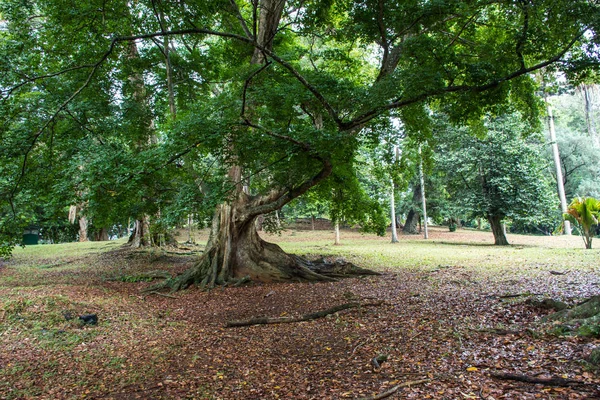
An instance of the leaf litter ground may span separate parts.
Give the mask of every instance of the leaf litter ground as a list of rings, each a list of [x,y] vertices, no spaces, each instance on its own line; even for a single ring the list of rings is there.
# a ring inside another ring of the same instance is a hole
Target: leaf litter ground
[[[68,244],[55,254],[49,250],[60,246],[39,246],[17,251],[15,258],[0,266],[0,294],[4,308],[0,312],[0,398],[66,399],[70,398],[141,399],[356,399],[373,397],[407,381],[422,382],[396,390],[389,398],[416,399],[569,399],[600,398],[600,373],[584,360],[599,340],[551,335],[554,326],[540,326],[539,319],[550,312],[530,305],[526,299],[551,297],[572,304],[599,291],[598,251],[584,251],[578,238],[510,236],[513,247],[500,249],[489,245],[490,233],[434,230],[430,241],[407,235],[395,246],[386,239],[344,231],[342,246],[331,246],[331,232],[288,232],[267,239],[278,242],[289,252],[343,256],[359,265],[380,270],[383,276],[347,279],[332,283],[257,284],[236,288],[220,288],[207,292],[191,289],[173,295],[178,298],[142,294],[144,271],[165,270],[175,273],[185,270],[197,256],[196,247],[169,251],[130,251],[115,243],[94,244],[86,251],[80,251],[82,245]],[[226,322],[260,316],[276,317],[301,315],[357,300],[366,303],[382,302],[379,306],[349,309],[318,320],[286,324],[225,328]],[[496,379],[493,373],[514,373],[537,377],[559,377],[579,382],[569,386],[551,386]],[[65,320],[65,314],[97,313],[98,325],[83,325],[76,320]],[[371,360],[380,355],[386,358],[377,369]]]

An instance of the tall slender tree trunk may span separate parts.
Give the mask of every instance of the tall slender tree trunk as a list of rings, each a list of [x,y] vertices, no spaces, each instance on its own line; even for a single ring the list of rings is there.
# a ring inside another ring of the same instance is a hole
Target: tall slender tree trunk
[[[129,238],[128,243],[131,247],[138,248],[152,245],[150,230],[150,216],[145,214],[136,217],[135,226]],[[131,95],[134,101],[144,108],[148,107],[147,91],[145,86],[143,74],[139,69],[135,68],[128,77],[132,90]],[[154,130],[154,122],[150,118],[148,121],[144,121],[142,134],[138,139],[136,145],[139,151],[156,141]],[[127,57],[130,61],[134,62],[139,59],[139,53],[135,41],[130,41],[128,45],[128,52]],[[146,200],[140,199],[140,203]]]
[[[549,120],[549,130],[556,173],[557,187],[561,208],[563,214],[567,212],[567,204],[564,187],[564,183],[559,151],[557,144],[552,111],[552,107],[547,103],[547,107]],[[565,235],[571,235],[571,228],[570,221],[564,219],[563,223]]]
[[[193,216],[194,215],[190,214],[188,216],[188,238],[187,242],[190,243],[195,243],[195,240],[193,232],[193,222],[194,224]]]
[[[495,215],[493,216],[488,216],[488,221],[490,224],[493,235],[494,235],[495,245],[509,245],[506,237],[505,232],[502,221],[504,217]]]
[[[335,232],[335,240],[334,245],[339,245],[341,244],[340,239],[340,232],[339,221],[336,221],[335,224],[334,228]]]
[[[393,243],[397,243],[398,241],[397,229],[396,222],[395,201],[394,188],[394,183],[392,179],[391,184],[390,204],[391,222],[391,231],[392,235],[391,242]]]
[[[428,231],[427,210],[426,205],[425,188],[423,168],[423,162],[422,158],[421,145],[419,145],[419,173],[421,192],[421,199],[423,216],[424,236],[425,239],[428,239]]]
[[[588,134],[592,140],[592,142],[596,147],[600,147],[600,139],[596,131],[596,122],[594,116],[594,91],[598,89],[596,85],[581,84],[579,87],[582,93],[584,101],[584,106],[586,123]]]

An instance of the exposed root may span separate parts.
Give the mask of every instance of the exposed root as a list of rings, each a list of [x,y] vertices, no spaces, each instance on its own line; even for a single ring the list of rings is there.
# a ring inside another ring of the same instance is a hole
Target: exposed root
[[[542,318],[542,322],[556,321],[561,322],[560,328],[564,333],[568,332],[582,336],[600,336],[600,296],[593,296],[571,308],[566,308],[546,316]]]
[[[381,275],[380,273],[359,267],[354,264],[341,259],[330,261],[324,258],[317,261],[310,261],[296,255],[292,255],[299,264],[304,266],[312,272],[322,276],[337,278],[341,278],[356,275]]]
[[[295,317],[275,317],[271,318],[267,317],[259,317],[246,320],[229,321],[226,323],[226,327],[237,327],[257,325],[292,323],[306,321],[315,320],[340,311],[353,308],[383,305],[383,301],[379,301],[380,302],[362,304],[357,302],[346,303],[324,310]]]
[[[167,290],[174,292],[185,289],[194,284],[202,289],[209,289],[219,286],[240,286],[253,280],[262,281],[306,281],[317,282],[321,281],[334,282],[341,278],[360,275],[380,275],[380,273],[359,267],[351,263],[341,260],[329,261],[324,258],[317,261],[310,261],[295,255],[288,255],[288,260],[292,260],[292,264],[281,267],[281,276],[270,274],[264,279],[260,276],[254,278],[249,275],[245,275],[241,277],[226,276],[224,272],[218,265],[219,259],[214,255],[218,252],[212,250],[205,253],[196,264],[179,276],[171,278],[143,289],[145,293],[156,291]],[[269,269],[277,271],[278,267],[259,261],[257,265],[269,265]]]

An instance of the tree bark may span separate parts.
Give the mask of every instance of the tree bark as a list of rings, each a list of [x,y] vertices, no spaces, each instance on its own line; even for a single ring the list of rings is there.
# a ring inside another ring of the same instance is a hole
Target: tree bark
[[[586,124],[589,136],[590,136],[595,147],[600,147],[600,139],[597,134],[596,129],[593,111],[593,93],[597,87],[596,85],[581,84],[579,87],[582,93],[584,99],[585,109],[584,107],[585,113]]]
[[[107,241],[109,240],[108,233],[107,229],[103,227],[98,231],[95,234],[94,240],[97,241]]]
[[[503,227],[502,221],[503,217],[501,216],[488,216],[488,220],[490,224],[492,230],[493,236],[494,234],[495,245],[509,245]]]
[[[86,217],[82,215],[79,219],[79,242],[85,242],[89,241],[89,239],[87,233],[88,225],[88,221]]]
[[[395,202],[394,183],[392,179],[391,182],[391,188],[390,201],[391,223],[391,227],[392,235],[391,242],[393,243],[397,243],[398,241],[397,230],[396,221]]]
[[[420,215],[415,204],[419,204],[421,200],[421,189],[420,185],[415,185],[413,191],[413,206],[409,212],[403,229],[403,233],[408,234],[418,234],[417,226],[419,225]]]
[[[152,245],[151,242],[149,228],[149,217],[146,215],[140,219],[136,219],[133,231],[128,240],[128,245],[134,248],[138,248]]]
[[[567,212],[567,203],[565,193],[563,177],[558,144],[557,145],[552,111],[552,107],[548,104],[547,107],[550,138],[552,147],[554,163],[556,171],[557,189],[561,206],[561,210],[563,214]],[[563,224],[563,230],[565,235],[571,235],[571,228],[570,221],[564,219]]]
[[[211,288],[219,285],[234,284],[241,280],[249,280],[265,282],[272,282],[292,280],[327,281],[333,281],[333,278],[311,271],[308,263],[298,257],[285,253],[278,245],[266,242],[260,238],[256,229],[255,220],[257,216],[241,220],[236,218],[239,214],[244,205],[239,203],[226,204],[219,205],[213,218],[210,236],[202,257],[194,266],[171,282],[165,283],[174,291],[184,289],[194,283],[202,288]],[[160,285],[160,289],[166,285]]]
[[[425,188],[423,168],[423,160],[422,156],[421,145],[419,145],[419,158],[420,156],[419,163],[419,173],[421,193],[421,198],[423,218],[424,234],[424,239],[428,239],[428,231],[427,210],[426,205]]]

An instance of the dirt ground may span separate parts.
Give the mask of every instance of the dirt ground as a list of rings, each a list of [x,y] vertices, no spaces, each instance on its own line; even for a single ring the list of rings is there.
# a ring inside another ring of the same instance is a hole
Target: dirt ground
[[[183,271],[196,260],[200,248],[190,246],[170,251],[136,251],[110,246],[111,251],[30,259],[24,253],[0,266],[0,296],[3,306],[0,316],[0,399],[34,398],[39,399],[344,399],[369,398],[393,390],[386,398],[409,399],[600,399],[600,373],[586,359],[599,339],[556,335],[553,324],[540,325],[540,318],[550,312],[528,304],[527,298],[551,296],[571,303],[598,292],[600,281],[595,250],[566,262],[569,252],[580,255],[580,238],[509,236],[511,249],[501,253],[488,244],[493,242],[489,233],[432,229],[428,243],[415,236],[402,236],[404,254],[416,254],[416,261],[385,253],[390,240],[348,231],[342,233],[343,247],[331,246],[332,232],[286,232],[268,237],[290,251],[314,254],[346,255],[355,261],[363,260],[383,275],[312,284],[306,283],[253,284],[235,288],[220,288],[207,292],[191,289],[171,295],[142,294],[140,290],[150,284],[141,280],[141,272],[153,270]],[[296,316],[355,301],[364,305],[308,322],[226,328],[226,322],[259,316],[274,317]],[[563,378],[560,385],[526,383],[494,377],[501,373],[520,374],[535,378]],[[76,316],[88,313],[97,314],[98,325],[82,325]],[[554,257],[546,263],[523,255],[546,250]],[[398,267],[388,260],[406,263],[412,267]],[[436,256],[438,251],[445,253],[442,264]],[[475,254],[479,259],[460,259]]]

